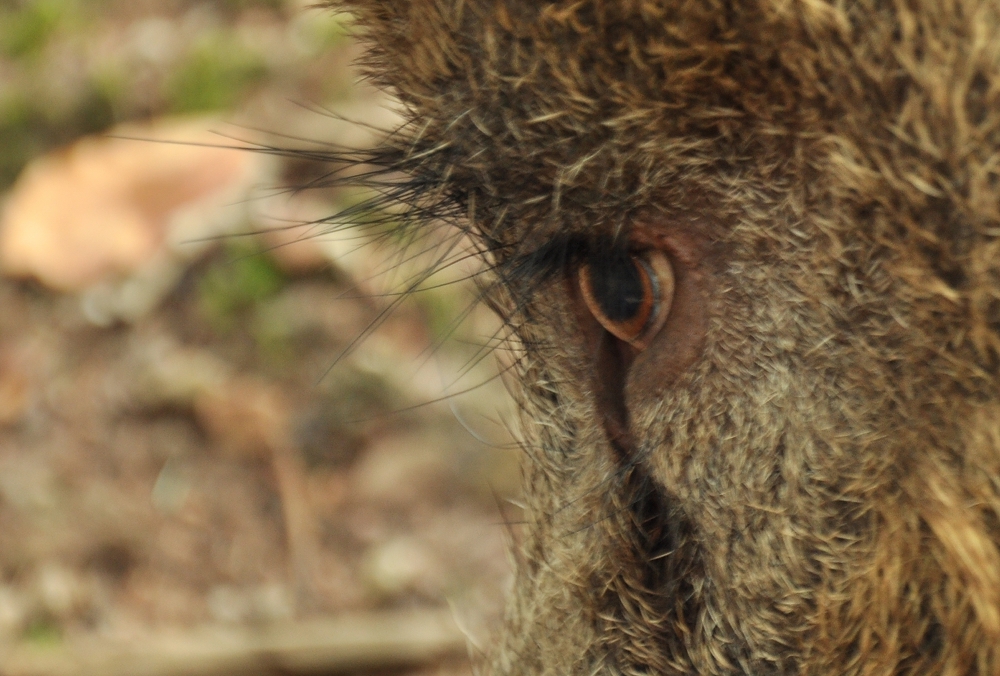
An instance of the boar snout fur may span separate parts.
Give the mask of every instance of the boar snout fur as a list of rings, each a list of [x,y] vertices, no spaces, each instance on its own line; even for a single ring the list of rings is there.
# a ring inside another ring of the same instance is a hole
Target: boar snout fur
[[[516,551],[516,580],[503,629],[484,672],[527,676],[695,674],[1000,674],[1000,0],[351,0],[337,5],[355,13],[368,46],[367,72],[399,98],[408,118],[377,155],[386,167],[411,176],[397,191],[417,225],[446,215],[474,236],[492,272],[483,293],[504,317],[518,350],[517,393],[523,413],[526,520]],[[676,299],[662,330],[643,348],[614,343],[581,306],[573,271],[613,250],[631,252],[661,248],[677,270]]]

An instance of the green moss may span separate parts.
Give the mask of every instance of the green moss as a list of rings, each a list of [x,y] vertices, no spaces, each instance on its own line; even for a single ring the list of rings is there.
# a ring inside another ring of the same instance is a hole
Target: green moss
[[[112,100],[102,88],[95,86],[86,90],[71,109],[55,117],[46,109],[44,103],[30,99],[26,93],[17,91],[0,100],[0,189],[6,188],[13,183],[24,166],[33,158],[83,135],[103,131],[115,122]]]
[[[276,11],[282,11],[285,7],[285,0],[220,0],[219,4],[226,10],[230,12],[237,13],[249,9],[254,9],[258,8]]]
[[[35,133],[36,127],[33,108],[25,97],[12,96],[0,103],[0,188],[5,188],[13,183],[23,167],[29,159],[44,150],[44,145]]]
[[[257,349],[258,354],[268,366],[282,368],[294,363],[298,355],[295,349],[295,342],[292,328],[286,323],[274,320],[273,312],[261,305],[256,306],[254,315],[248,327]]]
[[[346,43],[352,34],[352,16],[344,12],[336,12],[324,7],[311,8],[305,19],[302,30],[310,45],[317,53],[327,49],[338,47]]]
[[[286,279],[270,257],[244,242],[234,242],[229,247],[223,259],[210,266],[198,283],[198,306],[203,316],[218,333],[226,333],[234,329],[242,315],[278,293],[285,285]]]
[[[23,637],[27,642],[40,646],[49,647],[57,645],[62,642],[62,632],[60,628],[51,618],[45,617],[41,617],[31,622],[24,630]]]
[[[461,293],[462,289],[452,285],[416,292],[413,297],[420,308],[433,341],[439,344],[452,336],[462,321],[461,315],[468,303],[468,299]],[[430,279],[426,285],[432,286],[436,283]]]
[[[204,41],[191,52],[167,82],[165,95],[170,111],[176,113],[201,112],[231,108],[255,85],[262,81],[267,75],[267,68],[261,56],[247,49],[231,36],[219,34]]]
[[[27,58],[37,55],[43,48],[71,9],[73,3],[62,0],[1,0],[0,5],[0,54],[13,58]]]
[[[116,120],[114,109],[113,93],[96,82],[91,82],[83,96],[76,103],[67,119],[63,124],[73,130],[73,137],[102,132],[112,126]]]

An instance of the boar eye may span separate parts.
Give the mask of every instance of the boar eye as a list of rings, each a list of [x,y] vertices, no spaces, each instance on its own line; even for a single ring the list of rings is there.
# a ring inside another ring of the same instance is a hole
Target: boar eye
[[[662,326],[670,310],[674,291],[674,278],[672,264],[661,251],[648,251],[605,258],[594,256],[578,268],[578,280],[582,296],[591,314],[612,335],[640,350],[646,347]]]

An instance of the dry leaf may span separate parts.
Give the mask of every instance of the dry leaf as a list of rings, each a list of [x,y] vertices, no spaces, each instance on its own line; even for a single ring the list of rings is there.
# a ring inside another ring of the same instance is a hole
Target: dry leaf
[[[246,197],[251,186],[263,177],[261,155],[221,146],[228,141],[209,132],[213,123],[207,120],[189,121],[163,121],[147,126],[128,126],[112,131],[108,137],[89,137],[64,150],[38,159],[26,169],[8,198],[0,224],[0,265],[7,276],[32,277],[58,291],[79,291],[103,281],[130,276],[155,259],[172,241],[219,235],[218,211],[227,205],[231,210],[230,220],[242,212],[232,206]]]

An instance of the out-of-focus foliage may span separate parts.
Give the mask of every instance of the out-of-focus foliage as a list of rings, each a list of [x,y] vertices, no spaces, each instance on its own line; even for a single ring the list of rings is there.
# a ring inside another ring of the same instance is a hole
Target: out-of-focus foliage
[[[10,184],[30,158],[84,135],[105,130],[117,123],[169,114],[236,110],[261,89],[276,81],[291,93],[309,76],[309,68],[327,48],[344,43],[348,31],[344,16],[284,0],[0,0],[0,190]],[[320,83],[313,103],[327,98],[325,88],[342,92],[346,85],[336,76]]]
[[[255,248],[235,240],[228,248],[228,256],[224,259],[214,261],[199,280],[198,287],[199,306],[205,317],[217,332],[224,333],[232,329],[235,325],[239,314],[248,311],[253,312],[259,305],[279,292],[285,283],[284,276],[271,259]]]
[[[266,64],[262,56],[249,49],[231,36],[224,33],[218,33],[207,36],[187,54],[177,69],[166,82],[165,93],[171,112],[180,113],[198,112],[224,109],[235,104],[248,88],[261,81],[267,74]]]
[[[74,14],[75,5],[63,0],[6,0],[0,7],[3,12],[0,16],[0,49],[4,56],[11,58],[30,58],[38,55],[50,37],[69,14]]]
[[[400,118],[373,87],[355,86],[358,47],[350,37],[350,20],[308,0],[0,0],[0,235],[0,527],[0,672],[8,673],[6,645],[41,651],[73,650],[79,642],[126,639],[209,623],[258,627],[311,616],[400,607],[467,607],[473,620],[499,610],[499,590],[507,570],[496,496],[515,495],[519,470],[495,406],[503,387],[486,362],[497,326],[468,283],[477,263],[453,250],[450,238],[414,242],[392,213],[364,205],[379,193],[328,185],[330,173],[345,170],[309,153],[276,157],[218,146],[270,143],[314,149],[370,146]],[[439,255],[456,262],[428,279],[424,272]],[[458,662],[433,673],[468,673]]]

